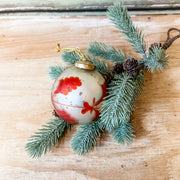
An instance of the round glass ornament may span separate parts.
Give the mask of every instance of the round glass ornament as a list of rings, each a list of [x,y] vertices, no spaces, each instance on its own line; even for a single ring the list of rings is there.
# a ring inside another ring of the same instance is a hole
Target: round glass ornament
[[[74,124],[87,124],[91,122],[96,120],[99,116],[99,110],[104,96],[106,91],[106,84],[105,80],[101,74],[95,70],[90,70],[79,68],[74,66],[65,70],[58,76],[53,85],[51,95],[52,99],[52,103],[54,107],[57,114],[64,120],[69,123]]]

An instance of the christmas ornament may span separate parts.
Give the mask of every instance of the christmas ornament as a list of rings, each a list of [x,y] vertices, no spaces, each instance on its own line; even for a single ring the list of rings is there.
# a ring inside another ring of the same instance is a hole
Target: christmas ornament
[[[82,124],[71,141],[72,150],[81,155],[86,153],[92,149],[95,145],[98,138],[105,130],[109,132],[116,142],[122,144],[131,142],[134,136],[132,115],[137,96],[141,93],[144,82],[144,73],[147,71],[155,72],[156,71],[161,71],[168,65],[168,57],[165,50],[170,47],[173,42],[180,37],[180,30],[175,28],[169,29],[167,33],[167,41],[163,44],[158,42],[154,43],[149,47],[147,47],[141,30],[136,27],[134,27],[126,8],[121,4],[116,4],[109,8],[107,14],[118,29],[125,35],[135,52],[143,55],[138,61],[129,55],[125,55],[121,49],[118,49],[100,42],[90,42],[88,52],[91,55],[85,55],[79,50],[75,48],[69,48],[61,49],[58,44],[57,51],[64,51],[62,56],[65,62],[71,63],[72,67],[66,69],[60,66],[51,66],[49,76],[55,81],[53,85],[51,95],[52,101],[55,111],[55,117],[34,135],[30,137],[29,141],[26,145],[26,149],[29,153],[31,157],[39,157],[44,154],[59,142],[64,136],[66,131],[71,129],[72,125],[77,124]],[[104,63],[101,59],[109,60],[115,64],[112,67]],[[178,32],[179,34],[173,37],[169,37],[172,31]]]
[[[90,61],[86,60],[82,53],[78,50],[78,55],[80,55],[80,60],[74,65],[76,66],[67,69],[58,76],[53,85],[52,90],[51,96],[52,98],[52,102],[56,112],[61,118],[69,123],[74,124],[86,124],[96,120],[99,116],[99,108],[104,96],[105,96],[106,86],[105,80],[101,74],[94,70],[95,67]],[[60,49],[60,46],[58,45],[59,50],[63,51],[67,51],[67,49]],[[77,49],[72,49],[72,51],[77,51]]]

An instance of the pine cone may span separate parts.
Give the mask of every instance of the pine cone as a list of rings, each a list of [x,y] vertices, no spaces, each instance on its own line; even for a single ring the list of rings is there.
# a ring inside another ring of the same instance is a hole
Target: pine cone
[[[114,74],[116,74],[114,73],[119,74],[123,72],[123,65],[121,64],[116,64],[116,65],[112,67],[112,73]]]
[[[138,61],[137,60],[133,58],[129,58],[128,60],[127,58],[123,64],[123,69],[128,72],[131,72],[135,70],[138,65]]]
[[[151,44],[151,46],[149,47],[149,51],[153,51],[154,46],[155,47],[159,48],[163,48],[163,47],[162,43],[155,43]]]
[[[109,73],[104,74],[103,76],[107,84],[110,83],[113,78],[113,74],[109,72]]]

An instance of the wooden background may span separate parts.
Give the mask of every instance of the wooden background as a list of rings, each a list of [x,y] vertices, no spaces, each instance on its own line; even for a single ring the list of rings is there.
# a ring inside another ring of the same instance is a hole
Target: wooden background
[[[169,58],[169,66],[161,73],[147,73],[145,76],[145,86],[142,95],[138,98],[136,110],[134,113],[134,120],[136,137],[130,145],[122,146],[116,144],[112,138],[107,134],[100,140],[94,150],[84,156],[79,156],[70,150],[70,141],[74,133],[78,127],[74,127],[66,136],[63,142],[46,155],[38,159],[30,159],[24,149],[28,138],[52,117],[52,108],[50,96],[51,87],[53,82],[47,75],[48,67],[55,64],[60,64],[65,65],[55,50],[56,45],[59,41],[65,47],[78,47],[85,52],[89,41],[94,40],[100,41],[123,49],[124,51],[132,53],[131,49],[117,29],[116,30],[105,16],[60,17],[45,14],[45,16],[39,15],[20,15],[6,15],[0,16],[0,179],[5,180],[43,180],[49,179],[62,180],[149,180],[160,180],[169,179],[176,180],[180,180],[180,60],[180,40],[177,40],[167,51]],[[153,42],[166,41],[166,31],[172,27],[180,28],[180,15],[141,15],[132,17],[133,23],[144,31],[146,41],[150,44]]]

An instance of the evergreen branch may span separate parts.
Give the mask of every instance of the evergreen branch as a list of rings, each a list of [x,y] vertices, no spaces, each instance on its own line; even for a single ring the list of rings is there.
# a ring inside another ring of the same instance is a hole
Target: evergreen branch
[[[132,48],[134,49],[136,53],[140,53],[143,54],[144,57],[146,57],[145,51],[146,47],[144,40],[144,37],[142,33],[138,28],[134,27],[129,14],[128,13],[127,9],[120,3],[118,3],[113,6],[108,8],[108,10],[107,15],[108,15],[110,19],[115,25],[127,38],[126,40],[131,43]]]
[[[133,108],[136,101],[136,98],[139,94],[142,88],[143,82],[143,75],[139,74],[135,79],[127,73],[125,72],[123,73],[115,76],[113,80],[111,82],[108,89],[108,96],[106,96],[106,99],[103,104],[101,109],[101,113],[100,115],[102,122],[105,126],[105,128],[109,131],[111,131],[116,128],[121,124],[129,122],[131,117]]]
[[[65,134],[66,129],[71,127],[72,126],[60,118],[56,118],[54,119],[53,119],[45,125],[41,126],[44,127],[41,129],[32,136],[29,138],[28,142],[25,147],[26,151],[28,152],[31,157],[36,158],[34,157],[39,157],[43,154],[46,154],[47,150],[48,151],[54,146],[58,143],[59,139],[62,139]]]
[[[76,61],[79,61],[80,57],[74,52],[63,52],[62,57],[64,61],[69,63],[73,65],[74,65]]]
[[[144,75],[141,73],[140,73],[135,77],[134,82],[134,95],[136,96],[133,100],[132,98],[132,103],[135,104],[136,100],[136,99],[140,94],[142,91],[142,89],[144,85]]]
[[[114,138],[116,142],[121,144],[130,143],[132,140],[134,136],[133,132],[134,132],[132,124],[129,121],[128,123],[120,124],[111,134]]]
[[[88,53],[94,56],[99,56],[101,58],[114,61],[114,62],[122,64],[125,60],[126,58],[127,60],[127,55],[126,57],[122,50],[118,50],[117,48],[113,48],[112,46],[108,45],[106,45],[103,43],[95,41],[93,41],[89,43]]]
[[[85,56],[87,59],[88,60],[92,62],[96,67],[96,70],[100,73],[104,74],[108,72],[109,70],[106,64],[104,64],[104,62],[102,60],[88,56]],[[80,58],[76,53],[72,52],[64,52],[62,56],[62,57],[66,63],[67,62],[68,62],[74,65],[77,60],[78,62]]]
[[[101,59],[94,58],[89,56],[86,56],[87,60],[91,61],[96,67],[96,69],[99,73],[104,74],[108,73],[109,72],[108,65],[104,63]]]
[[[52,80],[54,80],[66,69],[64,67],[60,66],[50,66],[49,68],[50,70],[48,74]]]
[[[168,65],[168,57],[165,50],[161,48],[155,47],[150,51],[149,50],[149,55],[148,57],[144,59],[145,66],[152,72],[158,71],[162,71],[164,67]]]
[[[89,124],[80,126],[80,130],[76,132],[76,133],[72,140],[71,139],[71,144],[72,150],[76,151],[79,155],[82,155],[88,152],[95,146],[97,139],[100,135],[103,128],[103,124],[99,121],[101,120],[96,120],[96,121]]]

